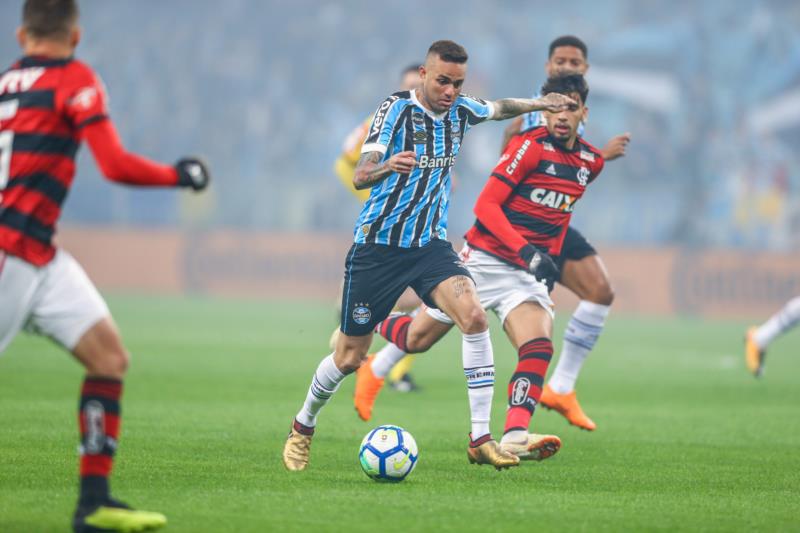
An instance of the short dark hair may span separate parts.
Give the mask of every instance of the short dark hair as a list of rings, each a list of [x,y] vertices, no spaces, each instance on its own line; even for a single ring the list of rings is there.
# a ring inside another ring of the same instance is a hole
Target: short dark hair
[[[23,7],[22,24],[26,31],[35,38],[64,38],[68,36],[70,31],[78,19],[79,11],[76,0],[26,0]]]
[[[428,50],[427,55],[435,54],[442,60],[446,62],[457,63],[461,64],[466,63],[468,59],[468,55],[466,51],[461,45],[449,40],[440,40],[433,43]]]
[[[415,64],[411,64],[404,68],[401,72],[401,78],[410,73],[418,73],[421,65],[417,63],[413,63]]]
[[[582,103],[586,104],[589,92],[589,87],[583,75],[575,73],[562,73],[549,78],[542,87],[541,92],[542,96],[552,93],[557,93],[569,96],[570,95],[576,93],[580,96]]]
[[[567,46],[578,48],[582,51],[584,58],[588,60],[588,50],[586,45],[582,40],[575,36],[571,35],[565,35],[557,38],[550,43],[549,50],[549,56],[551,58],[556,48]]]

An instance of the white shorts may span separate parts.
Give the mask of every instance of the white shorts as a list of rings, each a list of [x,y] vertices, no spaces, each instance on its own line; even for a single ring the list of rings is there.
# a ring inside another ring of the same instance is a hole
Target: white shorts
[[[34,333],[50,337],[71,352],[87,330],[110,314],[106,304],[82,268],[70,254],[58,249],[52,261],[43,267],[37,267],[19,258],[0,253],[0,354],[4,351],[21,329]]]
[[[502,324],[513,309],[525,302],[535,302],[545,309],[553,318],[554,314],[554,305],[550,297],[546,284],[537,280],[533,275],[521,269],[512,266],[486,253],[470,248],[465,244],[459,255],[471,274],[476,284],[478,297],[484,309],[494,311]],[[436,320],[446,324],[454,324],[453,320],[442,311],[432,308],[427,308],[426,313]]]

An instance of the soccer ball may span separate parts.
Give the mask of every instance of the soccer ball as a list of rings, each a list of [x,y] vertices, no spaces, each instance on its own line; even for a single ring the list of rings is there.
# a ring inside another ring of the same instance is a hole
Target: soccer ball
[[[376,481],[389,482],[399,482],[405,479],[415,467],[418,459],[418,450],[417,445],[412,435],[401,427],[390,425],[381,425],[370,431],[362,441],[359,452],[359,461],[363,470],[367,476]]]

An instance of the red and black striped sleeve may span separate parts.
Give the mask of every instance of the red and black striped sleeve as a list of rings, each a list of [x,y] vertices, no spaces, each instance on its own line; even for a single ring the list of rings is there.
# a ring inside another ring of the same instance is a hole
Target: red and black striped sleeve
[[[123,146],[116,129],[108,116],[106,91],[103,83],[90,67],[78,61],[74,61],[65,72],[60,96],[62,113],[78,132],[78,138],[87,142],[103,175],[111,181],[138,186],[176,186],[178,182],[177,171],[171,166],[158,163],[129,152]]]
[[[73,61],[64,69],[62,81],[59,86],[57,98],[62,114],[74,128],[79,129],[89,124],[108,119],[107,100],[105,87],[102,81],[89,66],[79,61]]]

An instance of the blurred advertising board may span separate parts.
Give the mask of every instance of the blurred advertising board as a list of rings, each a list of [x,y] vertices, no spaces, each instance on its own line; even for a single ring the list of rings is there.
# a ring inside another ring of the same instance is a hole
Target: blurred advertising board
[[[168,294],[196,293],[220,296],[278,299],[335,299],[339,293],[346,253],[350,245],[349,235],[310,233],[275,233],[228,231],[193,233],[138,230],[103,230],[73,227],[62,230],[57,241],[77,257],[99,288],[109,291],[141,291]],[[689,250],[674,248],[601,247],[602,257],[610,273],[616,296],[613,310],[620,313],[656,315],[687,314],[708,317],[757,317],[772,313],[791,297],[800,294],[800,254],[761,253],[727,250]],[[559,286],[554,294],[558,310],[571,311],[576,299],[573,295]]]

